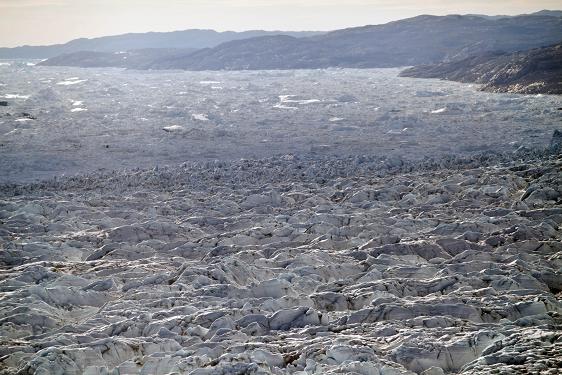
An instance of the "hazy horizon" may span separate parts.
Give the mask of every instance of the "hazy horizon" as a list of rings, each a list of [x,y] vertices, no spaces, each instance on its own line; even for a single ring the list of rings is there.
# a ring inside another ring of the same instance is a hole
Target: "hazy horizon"
[[[443,15],[458,14],[514,15],[534,12],[544,9],[561,9],[561,1],[545,0],[534,1],[514,0],[500,0],[493,2],[480,0],[458,1],[431,0],[420,4],[416,1],[361,0],[343,1],[335,0],[329,1],[309,0],[304,4],[295,0],[243,0],[231,1],[223,0],[191,1],[169,0],[156,3],[148,0],[98,0],[0,0],[0,47],[15,47],[25,45],[46,45],[64,43],[77,38],[91,38],[129,33],[164,32],[192,29],[210,29],[218,31],[274,30],[289,31],[326,31],[370,24],[379,24],[423,14]]]

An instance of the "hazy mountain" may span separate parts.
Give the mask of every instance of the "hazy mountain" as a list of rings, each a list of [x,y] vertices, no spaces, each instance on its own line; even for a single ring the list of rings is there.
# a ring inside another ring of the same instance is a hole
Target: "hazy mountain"
[[[562,17],[562,10],[542,10],[531,14],[534,15],[549,16],[558,17]]]
[[[554,10],[542,10],[540,11],[528,14],[524,14],[527,15],[548,16],[558,17],[562,17],[562,11]],[[513,17],[515,16],[503,15],[491,15],[475,14],[471,14],[471,15],[480,17],[488,19],[495,20],[503,18],[508,18]]]
[[[266,31],[259,30],[240,32],[218,32],[211,30],[193,30],[166,32],[133,33],[89,39],[82,38],[73,40],[67,43],[47,46],[24,46],[12,48],[0,48],[0,58],[48,58],[64,54],[82,51],[103,52],[113,52],[155,48],[174,49],[197,49],[213,47],[228,41],[268,35],[274,35],[283,34],[298,37],[303,37],[321,34],[320,32],[300,32]]]
[[[473,82],[483,84],[482,90],[497,92],[530,93],[562,94],[562,43],[553,46],[534,49],[526,52],[509,53],[488,53],[480,56],[472,57],[459,61],[426,66],[421,66],[408,69],[402,72],[401,76],[424,78],[438,78],[463,82]]]
[[[228,42],[213,48],[200,50],[181,59],[159,59],[150,66],[157,69],[178,68],[192,70],[223,69],[233,70],[254,69],[282,69],[344,67],[366,68],[373,67],[388,67],[427,64],[460,59],[487,51],[500,51],[510,52],[553,44],[562,40],[562,18],[549,16],[522,16],[491,20],[475,16],[429,16],[425,15],[381,25],[345,29],[307,38],[296,38],[288,36],[268,36]]]
[[[168,59],[181,58],[198,50],[196,49],[157,49],[146,49],[134,50],[123,52],[109,52],[81,51],[60,55],[41,62],[38,65],[53,66],[70,66],[90,68],[91,67],[110,67],[134,69],[144,69],[150,66],[156,59]]]

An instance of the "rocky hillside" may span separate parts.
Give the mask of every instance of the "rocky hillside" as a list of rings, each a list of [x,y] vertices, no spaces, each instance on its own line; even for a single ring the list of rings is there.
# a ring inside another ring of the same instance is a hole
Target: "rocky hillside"
[[[534,94],[538,93],[551,94],[562,94],[562,42],[552,46],[534,49],[526,52],[506,53],[490,53],[464,59],[459,61],[414,67],[403,71],[401,75],[407,77],[430,78],[438,78],[462,82],[471,82],[483,84],[482,89],[486,91]]]

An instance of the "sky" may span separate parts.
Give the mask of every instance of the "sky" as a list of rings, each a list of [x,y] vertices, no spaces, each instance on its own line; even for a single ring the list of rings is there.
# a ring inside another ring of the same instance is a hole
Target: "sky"
[[[494,15],[512,15],[532,12],[543,9],[562,9],[562,0],[269,0],[0,0],[0,47],[10,47],[24,45],[41,45],[61,43],[80,37],[94,37],[135,32],[183,30],[191,28],[240,31],[256,29],[269,30],[330,30],[370,24],[378,24],[422,14],[432,14],[436,15],[476,13]]]

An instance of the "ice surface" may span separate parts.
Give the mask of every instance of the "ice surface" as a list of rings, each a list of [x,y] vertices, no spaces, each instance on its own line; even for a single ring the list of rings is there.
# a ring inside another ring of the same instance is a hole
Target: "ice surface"
[[[457,83],[397,78],[397,70],[342,70],[234,72],[163,72],[34,67],[19,63],[0,67],[4,93],[29,93],[29,97],[10,97],[0,111],[0,375],[95,374],[354,374],[397,375],[551,373],[559,367],[561,314],[562,159],[541,149],[559,150],[560,139],[551,136],[559,126],[561,97],[487,94]],[[442,116],[430,112],[446,108]],[[88,84],[56,84],[82,81]]]
[[[461,159],[439,159],[416,164],[384,162],[375,157],[325,158],[296,156],[229,162],[189,163],[179,167],[103,173],[49,181],[39,185],[2,186],[0,200],[2,253],[0,321],[2,374],[304,374],[455,374],[522,373],[556,368],[561,351],[559,327],[561,323],[560,226],[562,222],[560,157],[524,153]]]
[[[101,169],[131,168],[150,165],[176,165],[188,160],[233,159],[287,154],[356,155],[371,153],[418,158],[455,153],[470,153],[488,150],[514,150],[522,146],[531,148],[546,144],[559,121],[560,97],[548,96],[496,95],[480,92],[463,84],[396,77],[399,70],[359,70],[343,69],[303,71],[219,72],[177,72],[126,71],[114,69],[88,69],[43,67],[15,64],[0,67],[4,93],[22,96],[8,99],[10,106],[0,108],[0,135],[14,130],[12,118],[18,118],[22,111],[37,117],[23,133],[2,141],[0,171],[3,180],[20,181]],[[161,129],[173,125],[182,126],[187,131],[182,138]],[[89,109],[72,116],[67,116],[73,107]],[[442,115],[431,114],[430,110],[448,108]],[[218,81],[224,90],[209,90]],[[205,115],[210,121],[195,118],[191,114]],[[58,85],[57,82],[79,82],[83,84]],[[332,118],[344,118],[346,121],[328,121]]]

